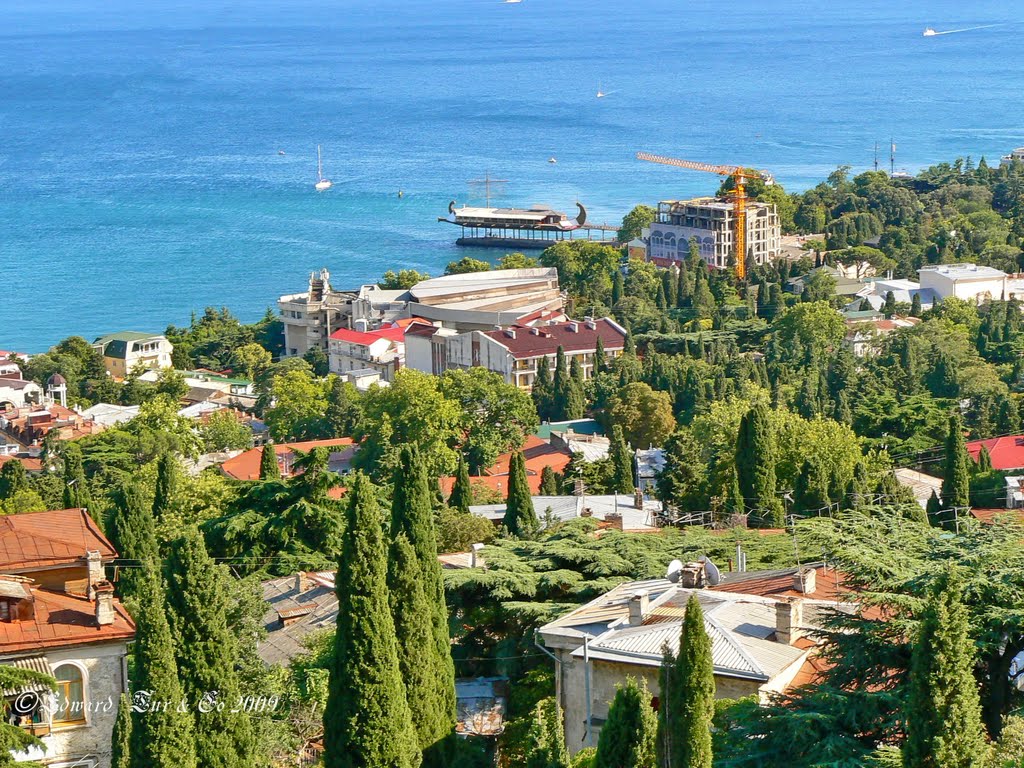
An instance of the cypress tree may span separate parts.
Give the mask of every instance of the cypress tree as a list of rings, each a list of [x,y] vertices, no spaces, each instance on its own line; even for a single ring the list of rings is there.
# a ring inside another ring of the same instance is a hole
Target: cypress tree
[[[177,463],[172,453],[168,450],[159,457],[157,469],[156,487],[153,504],[153,516],[157,521],[166,513],[172,509],[177,491]]]
[[[506,511],[503,520],[503,524],[510,534],[521,539],[531,539],[539,532],[540,524],[535,512],[531,497],[527,476],[524,457],[521,451],[516,451],[511,457],[506,504]]]
[[[687,306],[689,302],[690,296],[689,277],[686,265],[683,262],[679,267],[677,279],[676,304],[677,308],[683,308]]]
[[[552,407],[550,416],[553,421],[562,421],[567,420],[566,412],[569,407],[569,402],[571,398],[572,380],[569,374],[563,347],[559,345],[556,355],[556,364],[553,379],[553,396]]]
[[[132,595],[142,572],[141,567],[158,557],[158,545],[155,533],[155,525],[150,507],[146,505],[143,491],[136,482],[130,482],[121,488],[117,494],[117,504],[114,517],[114,536],[121,559],[135,562],[129,564],[136,566],[125,569],[120,582],[121,593],[126,596]]]
[[[131,754],[130,749],[131,727],[131,701],[128,694],[121,694],[116,718],[112,734],[111,768],[130,768]]]
[[[912,651],[909,673],[907,712],[907,738],[902,750],[905,768],[979,768],[987,764],[987,746],[982,725],[978,685],[973,674],[975,651],[970,635],[968,613],[963,603],[958,580],[950,569],[937,585],[926,603]]]
[[[624,280],[621,270],[616,269],[613,276],[612,290],[611,299],[613,307],[618,304],[622,297],[624,290]]]
[[[731,514],[741,516],[745,515],[747,510],[744,498],[739,483],[738,474],[734,471],[732,474],[732,481],[728,489],[727,504],[727,509]]]
[[[649,768],[654,765],[657,735],[657,718],[651,706],[651,698],[645,684],[638,684],[634,678],[627,678],[626,683],[618,688],[609,710],[608,717],[600,732],[593,768]]]
[[[261,454],[259,470],[259,479],[264,481],[269,480],[279,480],[281,477],[280,468],[278,463],[274,446],[268,443],[261,450]]]
[[[399,667],[397,644],[386,584],[386,549],[375,488],[364,474],[357,472],[350,477],[343,542],[336,581],[339,610],[329,677],[328,696],[324,717],[324,768],[417,768],[421,758]]]
[[[402,449],[395,474],[391,521],[391,545],[387,576],[402,676],[406,682],[408,702],[425,765],[444,765],[447,760],[447,738],[454,732],[455,716],[454,664],[451,657],[448,618],[441,567],[437,559],[437,545],[427,472],[424,462],[415,447],[407,446]]]
[[[573,377],[570,377],[569,385],[565,402],[565,407],[562,418],[569,421],[580,419],[585,415],[586,405],[586,401],[582,383]]]
[[[941,492],[943,505],[947,508],[964,507],[969,506],[970,460],[965,444],[962,423],[958,412],[954,411],[949,417],[945,447],[945,460]]]
[[[0,500],[6,499],[23,490],[28,489],[28,483],[24,466],[20,460],[16,459],[11,459],[3,464],[0,468]]]
[[[927,521],[934,526],[941,526],[943,522],[942,517],[942,509],[940,501],[934,490],[933,490],[927,502],[926,511]]]
[[[741,493],[749,506],[753,506],[762,524],[768,527],[783,527],[785,523],[782,505],[776,496],[775,441],[769,411],[763,404],[757,404],[741,418],[736,447],[736,466]]]
[[[584,382],[584,376],[582,367],[579,356],[573,356],[570,365],[570,376],[573,382],[582,385]]]
[[[81,449],[76,443],[72,442],[66,445],[63,452],[64,471],[63,476],[64,485],[63,496],[63,505],[65,509],[80,508],[88,509],[92,506],[83,466],[83,459]]]
[[[975,468],[978,473],[983,473],[991,471],[993,468],[991,456],[986,446],[983,445],[980,450],[977,463]]]
[[[149,707],[131,713],[130,768],[197,768],[192,717],[184,703],[174,652],[174,647],[165,609],[165,600],[158,560],[151,559],[145,562],[136,585],[136,599],[132,612],[136,622],[136,635],[133,654],[133,690],[149,692]]]
[[[551,496],[560,495],[560,491],[557,477],[553,469],[549,466],[544,466],[541,474],[540,495]]]
[[[660,282],[658,283],[656,294],[655,304],[658,309],[663,311],[667,310],[668,306],[667,298],[665,292],[664,285]]]
[[[715,684],[710,640],[705,629],[702,609],[695,595],[690,595],[681,629],[678,655],[667,653],[661,669],[660,685],[661,705],[658,716],[658,765],[667,768],[712,768],[712,747],[711,730],[714,713]]]
[[[632,494],[634,490],[633,473],[632,469],[633,465],[632,456],[620,425],[613,425],[609,456],[612,462],[612,484],[614,493]]]
[[[606,366],[606,355],[602,336],[598,336],[596,343],[595,352],[593,358],[593,365],[591,375],[593,376],[605,370]]]
[[[910,314],[913,317],[917,318],[921,317],[922,311],[922,305],[919,293],[915,293],[912,299]]]
[[[624,342],[623,354],[628,355],[636,355],[636,345],[631,331],[627,329],[627,333]]]
[[[885,299],[882,311],[887,317],[891,317],[895,313],[896,307],[896,303],[894,293],[891,291],[886,291]]]
[[[249,715],[235,706],[241,692],[236,669],[240,661],[236,637],[229,628],[227,615],[234,609],[228,602],[229,591],[224,566],[218,566],[209,555],[202,537],[194,527],[172,543],[167,565],[168,614],[176,642],[176,659],[179,678],[184,696],[192,705],[189,710],[193,718],[198,768],[246,768],[256,762],[256,741]],[[205,708],[197,705],[205,696],[216,696]]]
[[[540,358],[537,367],[537,373],[532,386],[531,395],[539,417],[542,422],[553,420],[554,396],[554,391],[548,358],[545,356]]]
[[[525,768],[569,768],[571,763],[566,746],[562,721],[562,711],[554,697],[549,697],[538,702],[533,711],[530,726],[526,736],[525,759]]]
[[[448,506],[463,513],[468,514],[470,506],[472,502],[472,491],[468,466],[463,456],[460,452],[458,465],[454,483],[448,501]]]

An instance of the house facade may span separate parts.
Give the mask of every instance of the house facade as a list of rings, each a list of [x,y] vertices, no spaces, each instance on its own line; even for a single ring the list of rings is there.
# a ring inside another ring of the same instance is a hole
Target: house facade
[[[390,383],[394,379],[394,375],[404,366],[405,356],[405,341],[406,323],[378,330],[365,332],[346,329],[338,329],[331,334],[329,340],[329,363],[331,372],[340,375],[355,371],[373,370],[377,372],[382,380]]]
[[[134,639],[135,627],[130,615],[114,596],[114,587],[106,580],[104,569],[116,556],[114,549],[82,508],[4,516],[0,523],[0,664],[31,670],[52,676],[58,682],[55,694],[37,685],[3,693],[12,708],[12,721],[40,739],[43,745],[15,755],[17,760],[35,760],[53,768],[110,768],[111,738],[121,694],[127,691],[127,645]]]
[[[158,334],[149,334],[137,332],[119,332],[97,338],[92,345],[102,356],[105,368],[108,374],[118,379],[124,379],[137,365],[149,369],[163,369],[172,367],[171,355],[173,351],[173,345],[165,336]]]

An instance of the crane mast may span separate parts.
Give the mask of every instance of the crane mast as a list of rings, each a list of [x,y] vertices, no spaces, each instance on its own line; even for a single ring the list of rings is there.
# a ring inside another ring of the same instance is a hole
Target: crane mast
[[[639,160],[692,170],[706,172],[731,177],[733,181],[733,189],[729,196],[733,204],[733,246],[737,278],[744,281],[746,277],[747,233],[747,203],[749,198],[746,192],[746,182],[758,177],[758,173],[749,171],[741,166],[710,164],[657,155],[645,152],[639,152],[635,155]]]

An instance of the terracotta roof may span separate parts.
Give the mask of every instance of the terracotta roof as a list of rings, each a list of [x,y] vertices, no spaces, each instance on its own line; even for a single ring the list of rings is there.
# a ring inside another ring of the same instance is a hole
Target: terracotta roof
[[[485,335],[507,347],[514,358],[525,358],[555,354],[560,345],[566,352],[591,350],[596,349],[597,339],[601,337],[605,350],[619,350],[624,348],[626,333],[621,327],[607,317],[594,321],[594,328],[589,328],[586,322],[571,321],[532,328],[518,327],[511,329],[515,336],[513,339],[506,330],[484,332]],[[575,331],[570,330],[572,326],[576,327]]]
[[[528,482],[532,494],[539,494],[542,470],[548,465],[554,472],[562,473],[571,460],[571,454],[563,448],[555,446],[532,434],[527,439],[522,449],[524,454]],[[513,453],[509,452],[499,456],[495,464],[482,475],[470,477],[471,484],[480,484],[503,493],[507,493],[509,464]],[[444,493],[449,494],[454,484],[455,477],[444,477],[439,480]]]
[[[973,517],[983,523],[990,524],[997,518],[1004,515],[1010,515],[1015,517],[1018,522],[1024,523],[1024,509],[987,508],[989,509],[971,508],[970,513]]]
[[[0,572],[10,572],[48,566],[79,563],[88,551],[99,551],[104,561],[116,557],[116,552],[111,544],[103,535],[84,509],[69,509],[0,516]]]
[[[974,461],[978,460],[982,446],[987,448],[992,460],[992,467],[997,470],[1006,470],[1024,467],[1024,435],[1016,435],[973,441],[966,444],[967,449]]]
[[[789,685],[790,688],[799,688],[817,684],[821,681],[825,672],[829,669],[829,665],[817,655],[810,655],[804,661],[800,669]]]
[[[257,447],[246,451],[224,462],[220,467],[223,473],[237,480],[259,480],[259,469],[262,455],[263,447]],[[354,453],[354,441],[350,438],[337,438],[333,439],[272,444],[277,457],[282,457],[298,451],[307,452],[317,447],[328,447],[332,448],[353,447],[350,453]],[[348,451],[332,451],[332,455],[346,453]]]
[[[135,637],[135,624],[119,601],[114,600],[115,615],[113,623],[100,626],[96,624],[95,604],[87,599],[76,597],[35,587],[32,591],[34,599],[34,619],[0,623],[0,654],[29,650],[65,647],[73,645],[121,640],[128,641]]]
[[[405,327],[393,327],[391,328],[383,328],[374,331],[364,332],[346,329],[339,329],[330,334],[330,339],[344,341],[363,346],[368,346],[382,339],[394,342],[400,342],[404,341]]]
[[[5,455],[0,455],[0,468],[7,462],[13,460],[17,460],[21,462],[26,472],[42,472],[42,461],[38,458],[25,457]]]
[[[815,600],[836,601],[845,591],[841,587],[843,576],[836,571],[820,565],[813,566],[816,572],[814,591],[806,594],[795,589],[794,580],[797,569],[793,568],[774,571],[764,571],[724,574],[720,584],[707,588],[713,591],[720,591],[775,598],[792,597],[800,597]]]

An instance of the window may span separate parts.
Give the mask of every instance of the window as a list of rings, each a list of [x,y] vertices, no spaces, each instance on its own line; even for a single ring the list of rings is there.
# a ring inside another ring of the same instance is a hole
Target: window
[[[85,691],[82,671],[74,664],[64,664],[55,668],[54,675],[57,682],[56,695],[56,704],[52,719],[54,725],[66,725],[84,723],[86,719],[85,714]]]

